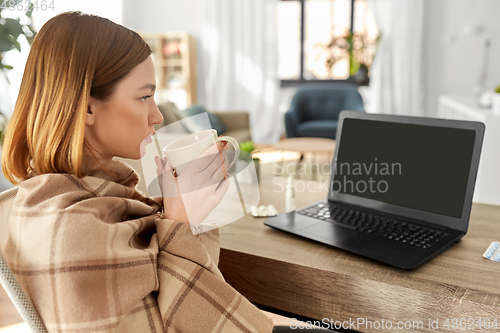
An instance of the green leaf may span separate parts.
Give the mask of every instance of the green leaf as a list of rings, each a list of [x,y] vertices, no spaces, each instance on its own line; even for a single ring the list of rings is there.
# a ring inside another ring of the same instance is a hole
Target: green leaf
[[[240,144],[240,151],[244,151],[248,153],[252,153],[251,152],[256,149],[255,148],[254,143],[251,141],[245,141]]]
[[[32,35],[30,36],[29,37],[26,33],[25,35],[27,39],[29,44],[31,45],[33,41],[37,34],[37,33],[31,25],[31,24],[26,26],[24,26],[28,28]]]
[[[33,3],[31,3],[26,12],[26,16],[30,18],[32,17],[33,7],[34,9]]]
[[[14,42],[13,40],[14,46],[19,52],[21,52],[21,47],[20,43],[16,40]]]
[[[3,38],[3,36],[0,36],[0,52],[6,52],[11,50],[15,47],[14,43],[8,38],[9,37]]]
[[[20,44],[12,35],[8,34],[4,35],[6,34],[0,36],[0,52],[6,52],[11,50],[15,48],[19,50],[20,52]]]
[[[20,34],[23,34],[23,31],[22,26],[19,21],[19,19],[16,20],[11,18],[7,18],[6,17],[4,26],[11,35],[16,39],[18,38]]]

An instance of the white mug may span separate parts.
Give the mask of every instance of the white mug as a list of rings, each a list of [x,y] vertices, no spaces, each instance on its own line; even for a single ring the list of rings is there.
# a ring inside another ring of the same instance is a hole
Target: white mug
[[[229,167],[233,166],[236,162],[239,156],[239,145],[235,138],[227,136],[218,137],[216,130],[211,129],[191,134],[185,137],[179,139],[165,146],[162,151],[164,156],[166,156],[171,165],[175,170],[178,176],[188,166],[190,162],[194,160],[204,151],[217,142],[226,141],[232,145],[235,153],[233,160],[230,162]]]

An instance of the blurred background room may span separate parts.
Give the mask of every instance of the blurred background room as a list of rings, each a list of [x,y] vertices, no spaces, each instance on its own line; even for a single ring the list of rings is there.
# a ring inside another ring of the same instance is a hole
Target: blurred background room
[[[165,117],[172,116],[171,122],[183,117],[182,112],[196,106],[214,113],[228,132],[241,142],[252,141],[250,153],[261,161],[261,172],[275,173],[272,162],[306,160],[310,157],[331,161],[330,143],[335,139],[336,120],[341,109],[356,108],[363,112],[474,120],[486,123],[486,133],[474,201],[500,205],[500,153],[497,148],[500,137],[500,9],[499,0],[174,0],[38,0],[30,10],[28,1],[1,1],[0,36],[0,112],[0,132],[13,111],[29,50],[29,41],[45,22],[59,13],[76,10],[104,17],[139,32],[152,47],[158,87],[155,99]],[[318,142],[325,147],[326,154],[309,153],[305,147],[310,137],[331,140]],[[19,319],[0,305],[0,327],[14,324]],[[313,110],[305,110],[299,96],[308,96],[308,103],[317,107]],[[0,172],[0,192],[12,186]],[[298,124],[292,121],[297,114],[307,121]]]
[[[150,0],[146,1],[118,0],[99,1],[43,0],[32,11],[31,18],[26,15],[26,0],[17,6],[2,8],[0,25],[2,29],[2,63],[10,67],[0,70],[0,110],[8,119],[14,107],[30,45],[24,32],[15,37],[16,46],[10,39],[7,20],[13,18],[37,31],[47,20],[61,12],[75,10],[102,16],[139,32],[152,47],[158,86],[155,98],[163,113],[178,113],[194,105],[203,106],[202,110],[217,111],[222,124],[242,141],[253,140],[262,161],[303,157],[302,153],[281,150],[279,156],[268,150],[283,138],[316,136],[335,140],[337,116],[343,106],[333,97],[323,98],[313,95],[314,103],[323,100],[331,106],[318,106],[319,111],[295,110],[292,100],[297,91],[309,85],[312,94],[321,94],[315,87],[322,86],[336,90],[335,84],[354,86],[362,98],[359,109],[367,112],[476,120],[485,122],[493,130],[497,124],[500,111],[500,94],[493,91],[500,83],[500,67],[496,61],[500,54],[500,22],[496,16],[500,9],[500,1],[492,0],[304,0],[299,1],[259,0]],[[478,175],[489,174],[490,183],[500,185],[500,177],[495,175],[500,163],[493,152],[497,137],[487,131],[484,148],[484,160],[492,160],[487,166],[483,165]],[[491,184],[482,184],[479,179],[476,201],[500,203],[500,198]],[[312,122],[286,124],[286,113],[303,112],[301,117]],[[221,113],[243,111],[246,116],[235,118]],[[1,190],[9,187],[0,175]]]

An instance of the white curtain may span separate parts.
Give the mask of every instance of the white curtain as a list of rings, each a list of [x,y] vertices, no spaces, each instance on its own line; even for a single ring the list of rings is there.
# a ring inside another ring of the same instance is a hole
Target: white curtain
[[[202,26],[201,53],[202,60],[199,77],[202,81],[199,97],[200,103],[204,104],[207,109],[220,110],[247,110],[250,114],[253,141],[260,143],[273,143],[279,141],[278,116],[278,107],[279,83],[277,76],[277,43],[276,10],[277,0],[206,0],[205,5],[205,18]]]
[[[424,50],[422,49],[424,32],[424,0],[369,0],[369,5],[378,24],[381,34],[381,41],[371,69],[370,86],[373,112],[390,114],[420,116],[425,116],[424,71]]]

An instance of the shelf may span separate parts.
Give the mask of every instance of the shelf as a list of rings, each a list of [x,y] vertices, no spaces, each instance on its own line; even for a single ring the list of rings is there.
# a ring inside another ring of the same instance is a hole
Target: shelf
[[[158,104],[168,101],[174,102],[179,109],[184,109],[192,104],[196,103],[196,42],[194,38],[187,33],[181,32],[168,32],[164,33],[139,33],[150,46],[153,51],[152,57],[154,62],[157,85],[159,92],[155,98]],[[178,90],[184,90],[183,94],[179,95]],[[175,99],[171,97],[175,95]]]

